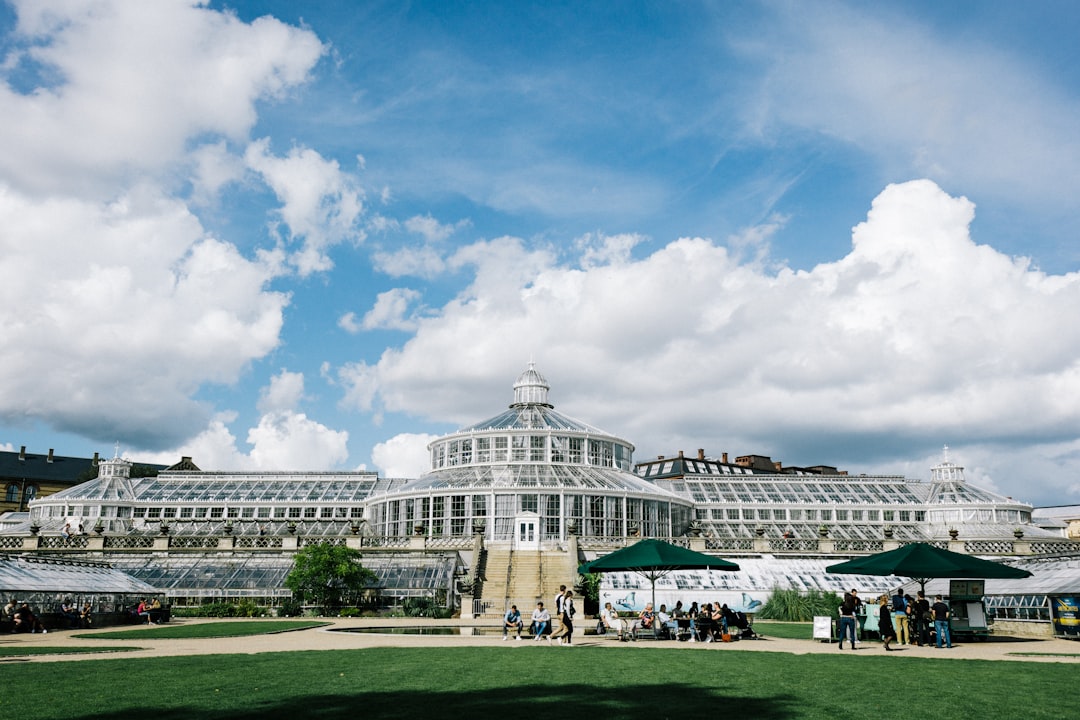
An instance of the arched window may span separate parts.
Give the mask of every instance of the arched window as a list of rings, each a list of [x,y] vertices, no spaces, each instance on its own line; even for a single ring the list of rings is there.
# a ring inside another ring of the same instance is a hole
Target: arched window
[[[36,497],[37,492],[38,488],[34,485],[28,485],[25,490],[25,501],[28,502]]]
[[[6,489],[5,502],[13,503],[18,501],[18,485],[14,484],[9,484]]]

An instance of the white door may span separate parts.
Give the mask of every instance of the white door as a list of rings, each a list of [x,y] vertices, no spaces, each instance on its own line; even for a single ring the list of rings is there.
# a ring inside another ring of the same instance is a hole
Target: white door
[[[539,521],[539,516],[531,515],[520,516],[516,518],[515,548],[520,550],[524,549],[531,550],[539,550],[540,544]]]

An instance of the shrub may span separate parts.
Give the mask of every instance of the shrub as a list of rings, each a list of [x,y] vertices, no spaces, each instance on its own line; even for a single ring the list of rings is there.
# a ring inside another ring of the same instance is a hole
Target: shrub
[[[756,614],[756,618],[786,621],[810,621],[816,616],[834,616],[841,599],[833,592],[824,592],[814,589],[804,592],[794,589],[786,589],[774,588],[769,600]]]

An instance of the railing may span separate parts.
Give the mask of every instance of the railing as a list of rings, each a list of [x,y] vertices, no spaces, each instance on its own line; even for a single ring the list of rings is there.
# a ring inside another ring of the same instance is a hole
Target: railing
[[[426,539],[426,547],[430,549],[468,549],[472,547],[474,541],[471,536],[452,536],[450,537],[430,537]]]
[[[754,543],[752,539],[748,538],[721,538],[707,537],[705,540],[705,546],[706,550],[730,551],[753,551],[754,547]]]
[[[859,552],[872,553],[881,552],[884,548],[884,543],[880,540],[850,539],[836,539],[834,542],[834,548],[836,552]]]
[[[279,549],[283,547],[283,538],[279,536],[240,536],[235,539],[235,548],[270,549]]]
[[[152,549],[154,546],[154,536],[144,535],[130,535],[126,536],[105,536],[103,546],[106,549]]]
[[[818,541],[814,539],[780,538],[780,539],[769,539],[769,552],[816,552],[819,546]]]
[[[170,538],[169,543],[170,549],[197,549],[218,548],[218,537],[214,536],[179,536]]]
[[[0,536],[0,549],[17,549],[21,550],[23,546],[22,538],[17,536]]]
[[[988,555],[1009,554],[1013,552],[1014,542],[1006,540],[1001,540],[997,541],[973,541],[965,542],[964,547],[965,552],[971,554],[984,554]]]
[[[298,547],[305,547],[313,545],[326,544],[336,546],[342,546],[346,545],[346,538],[342,537],[330,537],[308,536],[298,538]]]
[[[87,547],[88,541],[87,536],[81,535],[74,535],[69,537],[57,536],[40,536],[39,547],[50,549],[79,549]]]

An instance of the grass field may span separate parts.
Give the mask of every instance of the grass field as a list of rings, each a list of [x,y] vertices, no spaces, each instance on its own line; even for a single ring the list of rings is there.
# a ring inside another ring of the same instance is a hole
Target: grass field
[[[985,716],[1033,719],[1067,717],[1074,711],[1076,666],[1064,664],[910,658],[852,653],[797,655],[736,650],[689,652],[682,648],[621,651],[611,647],[553,647],[514,643],[495,647],[405,648],[127,659],[119,658],[87,659],[75,663],[0,665],[0,717],[22,720],[160,720],[203,719],[340,718],[543,718],[550,720],[637,718],[652,720],[729,716],[739,718],[883,718],[931,716],[936,720]]]
[[[149,627],[144,625],[136,629],[128,629],[88,634],[74,634],[73,637],[84,639],[119,639],[124,640],[157,639],[223,638],[286,632],[321,627],[331,623],[321,621],[299,620],[274,620],[258,621],[240,620],[193,624],[189,625],[160,625]]]
[[[116,647],[88,646],[75,647],[33,646],[21,645],[0,646],[0,657],[23,657],[37,655],[64,654],[78,654],[112,652],[123,652],[141,649],[135,646],[127,647]]]

